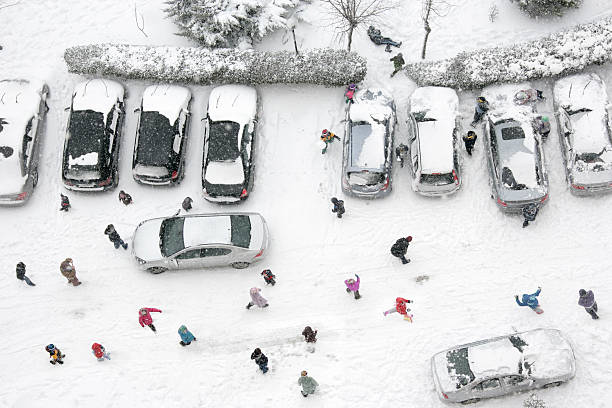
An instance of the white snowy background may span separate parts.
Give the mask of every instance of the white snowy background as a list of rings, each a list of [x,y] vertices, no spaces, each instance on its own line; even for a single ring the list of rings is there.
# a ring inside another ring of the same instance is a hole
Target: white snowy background
[[[435,353],[453,345],[537,327],[560,328],[572,341],[577,361],[576,378],[561,387],[536,392],[551,407],[608,407],[612,375],[611,282],[612,196],[575,198],[566,187],[555,123],[545,151],[550,179],[550,199],[533,224],[523,230],[520,217],[503,215],[491,199],[480,128],[474,157],[464,156],[462,189],[449,199],[427,199],[411,192],[408,169],[394,168],[393,193],[382,200],[368,201],[344,197],[340,190],[341,144],[336,142],[323,157],[317,143],[322,127],[342,134],[344,111],[343,89],[308,86],[259,86],[263,106],[258,130],[255,189],[246,202],[227,208],[203,201],[201,194],[202,119],[211,87],[189,86],[194,94],[186,176],[177,188],[153,188],[137,185],[130,175],[135,128],[134,110],[147,83],[128,80],[127,117],[121,148],[120,185],[115,191],[99,194],[69,193],[73,209],[68,213],[59,212],[60,162],[71,91],[84,78],[67,73],[63,59],[64,48],[98,41],[154,45],[196,45],[174,34],[177,30],[163,12],[163,0],[0,0],[0,77],[43,78],[50,86],[49,112],[42,152],[39,185],[25,207],[1,209],[0,274],[0,407],[409,407],[445,407],[434,390],[429,359]],[[272,240],[265,260],[245,270],[220,269],[171,272],[156,276],[138,270],[129,252],[115,249],[102,231],[111,222],[128,242],[136,225],[146,218],[174,214],[187,194],[194,199],[194,212],[258,211],[267,219]],[[536,38],[564,27],[612,14],[610,0],[585,0],[583,6],[560,19],[532,20],[507,1],[496,0],[500,15],[493,24],[488,20],[489,0],[458,0],[448,16],[434,22],[427,58],[448,58],[460,51]],[[397,145],[406,139],[406,105],[416,85],[401,73],[390,79],[392,55],[372,43],[363,30],[355,35],[353,49],[368,58],[368,75],[362,87],[380,87],[394,96],[398,110]],[[405,1],[378,26],[384,35],[403,42],[401,50],[407,61],[419,58],[423,32],[419,19],[420,1]],[[300,48],[338,45],[327,11],[315,0],[295,30]],[[594,322],[577,303],[578,288],[594,289],[602,317]],[[408,256],[413,260],[405,267],[388,253],[392,242],[406,234],[414,237]],[[412,325],[396,314],[383,317],[382,311],[392,307],[397,296],[414,299]],[[541,285],[542,316],[516,305],[513,295],[534,292]],[[83,286],[69,287],[59,272],[60,261],[72,256]],[[292,49],[291,35],[280,31],[256,46],[261,50]],[[306,370],[321,384],[315,395],[304,399],[296,383],[301,370]],[[245,310],[251,286],[260,286],[271,304],[267,309]],[[158,335],[137,324],[139,307],[159,307],[164,313],[153,315]],[[480,402],[482,408],[519,408],[527,394]],[[466,127],[471,119],[476,92],[460,92],[460,108]],[[53,342],[67,355],[63,366],[51,366],[43,346]],[[319,330],[315,353],[309,354],[300,334],[306,324]],[[360,274],[362,299],[357,301],[345,292],[343,279]],[[249,356],[257,346],[269,357],[271,370],[263,376]],[[550,98],[538,110],[552,117],[551,81],[531,82]],[[184,323],[199,340],[187,348],[180,347],[177,328]],[[112,353],[112,361],[97,362],[91,353],[91,343],[100,342]],[[332,195],[344,198],[347,212],[341,221],[330,212]],[[23,260],[36,288],[15,279],[15,264]],[[270,267],[279,280],[275,287],[265,287],[260,271]],[[606,82],[612,95],[612,66],[592,67]],[[135,204],[125,208],[116,198],[120,188],[131,194]],[[145,37],[135,26],[134,5],[144,20]],[[420,274],[430,278],[417,283]]]

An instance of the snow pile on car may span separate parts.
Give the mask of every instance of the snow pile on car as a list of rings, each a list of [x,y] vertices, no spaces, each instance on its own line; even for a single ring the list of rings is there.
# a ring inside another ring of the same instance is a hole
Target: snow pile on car
[[[178,117],[182,109],[186,109],[191,98],[191,91],[185,87],[163,84],[158,84],[146,88],[143,93],[142,106],[143,111],[147,111],[158,112],[167,118],[172,126]]]

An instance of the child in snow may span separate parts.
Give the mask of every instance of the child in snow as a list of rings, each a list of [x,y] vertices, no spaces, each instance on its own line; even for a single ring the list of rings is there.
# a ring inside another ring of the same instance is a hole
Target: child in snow
[[[485,114],[489,109],[489,104],[485,97],[481,96],[477,98],[474,116],[474,118],[471,124],[472,128],[473,127],[482,119]]]
[[[346,100],[345,103],[354,103],[354,94],[356,90],[357,87],[356,84],[350,84],[347,88],[345,92],[345,96]]]
[[[147,326],[154,332],[156,332],[156,328],[153,324],[153,320],[150,314],[150,312],[157,312],[162,313],[162,311],[158,309],[154,308],[141,308],[139,311],[139,322],[141,326],[142,327]]]
[[[249,309],[253,306],[256,305],[261,308],[264,308],[269,306],[268,301],[260,294],[261,290],[261,289],[254,287],[253,286],[250,290],[250,295],[252,300],[247,304],[246,308]]]
[[[396,160],[400,162],[400,165],[403,169],[405,161],[408,156],[408,151],[409,153],[408,147],[404,144],[400,144],[400,145],[396,147],[395,152],[396,156]]]
[[[391,313],[395,313],[396,312],[400,314],[404,317],[404,320],[412,321],[412,315],[407,314],[411,309],[407,308],[406,304],[409,303],[414,303],[414,301],[413,301],[399,297],[397,297],[396,300],[396,305],[395,307],[388,310],[383,313],[384,315],[385,316]]]
[[[322,154],[325,154],[329,146],[333,141],[334,139],[341,140],[338,136],[326,129],[323,129],[320,138],[320,140],[324,142],[325,146],[322,151]]]
[[[474,131],[470,130],[471,131],[468,131],[466,135],[462,137],[462,138],[464,142],[467,153],[471,156],[472,155],[472,151],[475,145],[477,139],[477,135]]]
[[[61,202],[60,211],[65,211],[67,212],[71,206],[70,203],[70,202],[68,197],[62,194],[60,194],[61,198]]]
[[[104,232],[104,234],[108,235],[109,240],[113,243],[115,248],[118,249],[121,245],[126,251],[128,247],[128,244],[123,241],[113,225],[114,224],[109,224],[106,228]]]
[[[394,63],[394,70],[390,77],[393,77],[396,73],[400,71],[405,63],[402,53],[400,52],[395,56],[389,59]]]
[[[192,209],[192,204],[193,200],[189,197],[187,197],[183,200],[182,204],[182,208],[187,212]]]
[[[178,333],[181,338],[180,344],[183,346],[189,345],[193,341],[197,341],[197,338],[187,329],[185,325],[181,325],[179,329],[178,328]]]
[[[317,386],[320,386],[314,378],[308,376],[306,371],[302,371],[301,376],[298,380],[298,385],[302,386],[301,394],[305,397],[315,392]]]
[[[354,295],[355,299],[359,299],[361,297],[359,293],[360,279],[360,278],[356,273],[355,276],[357,280],[350,278],[344,281],[345,285],[347,286],[346,291],[348,293],[354,292]]]
[[[579,299],[578,304],[583,307],[584,307],[585,311],[591,315],[592,319],[600,319],[597,313],[598,309],[597,304],[594,298],[594,294],[591,289],[588,292],[583,289],[579,289]]]
[[[60,265],[60,271],[64,277],[66,277],[69,283],[70,283],[74,286],[80,285],[81,283],[76,276],[76,270],[74,266],[72,258],[66,258]]]
[[[26,267],[24,263],[23,262],[19,262],[16,266],[16,276],[18,280],[24,281],[30,286],[37,286],[25,275],[26,271]]]
[[[51,358],[50,363],[54,365],[57,363],[59,364],[63,364],[63,359],[65,355],[61,353],[61,351],[52,344],[50,344],[45,347],[45,350],[49,353],[50,357]]]
[[[256,348],[251,355],[251,359],[254,360],[264,374],[268,371],[268,367],[267,366],[268,362],[268,358],[261,352],[260,348]]]
[[[109,360],[110,360],[110,352],[106,352],[104,347],[101,344],[97,343],[93,343],[92,348],[92,354],[96,357],[98,361],[104,361],[105,358]]]
[[[339,200],[335,197],[332,197],[331,200],[333,207],[331,211],[334,213],[336,213],[338,218],[342,218],[342,215],[345,213],[344,202],[343,200]]]
[[[264,279],[266,283],[267,284],[271,284],[273,287],[275,284],[275,276],[271,271],[270,269],[266,269],[260,273],[262,274]]]
[[[318,340],[316,340],[316,336],[318,332],[318,330],[313,330],[310,326],[306,326],[301,334],[305,337],[305,341],[308,343],[314,343]]]
[[[515,297],[516,303],[520,306],[528,306],[538,314],[543,313],[543,310],[539,307],[539,303],[537,298],[541,291],[541,287],[538,287],[536,292],[532,294],[522,294],[522,299],[520,302],[517,294]]]
[[[121,201],[126,206],[132,203],[133,201],[131,195],[122,190],[121,190],[118,195],[119,201]]]
[[[373,42],[377,45],[381,45],[386,44],[385,51],[387,52],[391,52],[391,46],[400,47],[403,42],[394,42],[391,38],[387,37],[383,37],[380,30],[372,26],[369,26],[367,33],[372,42]]]
[[[539,210],[539,207],[534,203],[530,203],[522,208],[522,213],[524,218],[523,227],[524,228],[528,226],[530,221],[531,222],[535,221],[535,220]]]
[[[410,259],[407,259],[405,256],[410,243],[412,240],[412,236],[407,237],[398,239],[392,246],[390,250],[391,254],[396,257],[401,259],[402,264],[406,264],[410,262]]]

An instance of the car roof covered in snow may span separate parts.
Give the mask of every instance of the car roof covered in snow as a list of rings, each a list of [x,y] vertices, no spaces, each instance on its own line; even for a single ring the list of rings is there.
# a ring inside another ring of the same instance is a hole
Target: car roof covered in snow
[[[446,173],[451,172],[454,166],[454,151],[453,132],[456,125],[455,121],[458,110],[458,97],[454,89],[442,87],[422,87],[416,89],[410,98],[410,111],[414,114],[419,113],[425,120],[417,122],[419,135],[419,142],[421,158],[421,165],[423,173]]]
[[[142,100],[142,111],[148,111],[157,112],[169,119],[170,125],[173,125],[180,114],[181,110],[187,110],[189,102],[191,99],[191,91],[187,88],[182,86],[165,84],[156,84],[148,87],[144,90]]]
[[[124,96],[124,87],[118,82],[107,79],[94,79],[77,84],[73,93],[72,109],[75,111],[84,110],[91,110],[97,112],[103,113],[105,120],[107,115],[118,100],[123,102]]]
[[[223,85],[214,88],[210,93],[208,105],[208,115],[211,121],[233,121],[243,125],[247,124],[250,120],[255,118],[257,109],[257,93],[255,88],[243,85]]]

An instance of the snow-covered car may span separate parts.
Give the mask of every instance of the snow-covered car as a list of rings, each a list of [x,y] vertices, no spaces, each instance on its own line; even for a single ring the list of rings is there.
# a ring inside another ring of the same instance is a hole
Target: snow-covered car
[[[519,212],[528,204],[544,205],[548,199],[548,177],[546,169],[541,137],[533,128],[534,112],[531,105],[519,105],[514,102],[514,96],[520,91],[532,87],[527,83],[486,87],[483,93],[490,105],[490,109],[487,113],[483,130],[485,148],[491,185],[491,197],[495,199],[500,209],[507,212]]]
[[[598,75],[591,73],[570,76],[556,81],[553,94],[562,154],[565,166],[566,178],[571,193],[578,195],[588,195],[612,191],[612,143],[608,112],[609,102],[605,84]]]
[[[242,85],[224,85],[213,89],[209,97],[205,129],[205,136],[203,157],[202,184],[205,200],[221,203],[234,203],[246,199],[250,193],[254,183],[254,167],[253,158],[258,106],[258,97],[255,88]]]
[[[11,206],[24,204],[30,197],[38,181],[38,170],[40,143],[42,136],[47,109],[46,98],[49,91],[47,85],[41,82],[22,80],[1,80],[0,85],[0,173],[2,177],[0,184],[0,205]]]
[[[191,99],[191,92],[187,87],[165,84],[149,86],[144,91],[140,108],[136,109],[138,119],[132,165],[133,176],[136,181],[144,184],[157,185],[172,185],[180,182],[184,175],[185,144],[189,129],[189,106]]]
[[[354,103],[350,105],[346,113],[345,132],[343,143],[343,164],[341,180],[342,190],[346,193],[362,198],[378,198],[386,195],[391,191],[394,132],[396,121],[395,105],[391,97],[379,90],[364,89],[357,92],[354,97]]]
[[[456,192],[460,187],[461,183],[458,144],[459,125],[458,114],[458,97],[454,89],[442,87],[422,87],[415,90],[410,99],[410,109],[407,122],[409,139],[410,165],[413,177],[412,186],[413,191],[426,196],[437,196],[450,194]]]
[[[132,251],[141,269],[156,274],[172,269],[189,269],[220,266],[231,266],[237,269],[247,268],[251,263],[261,260],[268,245],[268,228],[263,217],[256,213],[220,213],[216,214],[202,214],[150,219],[140,223],[133,234]]]
[[[558,329],[536,329],[528,331],[479,341],[454,347],[438,353],[430,359],[435,386],[440,399],[447,402],[473,403],[482,399],[496,397],[537,388],[544,388],[561,385],[575,376],[575,358],[571,344]]]
[[[101,191],[115,188],[119,179],[118,172],[119,148],[124,117],[124,88],[122,84],[108,79],[93,79],[77,85],[73,93],[63,153],[62,170],[62,179],[65,187],[70,190],[85,191]]]

